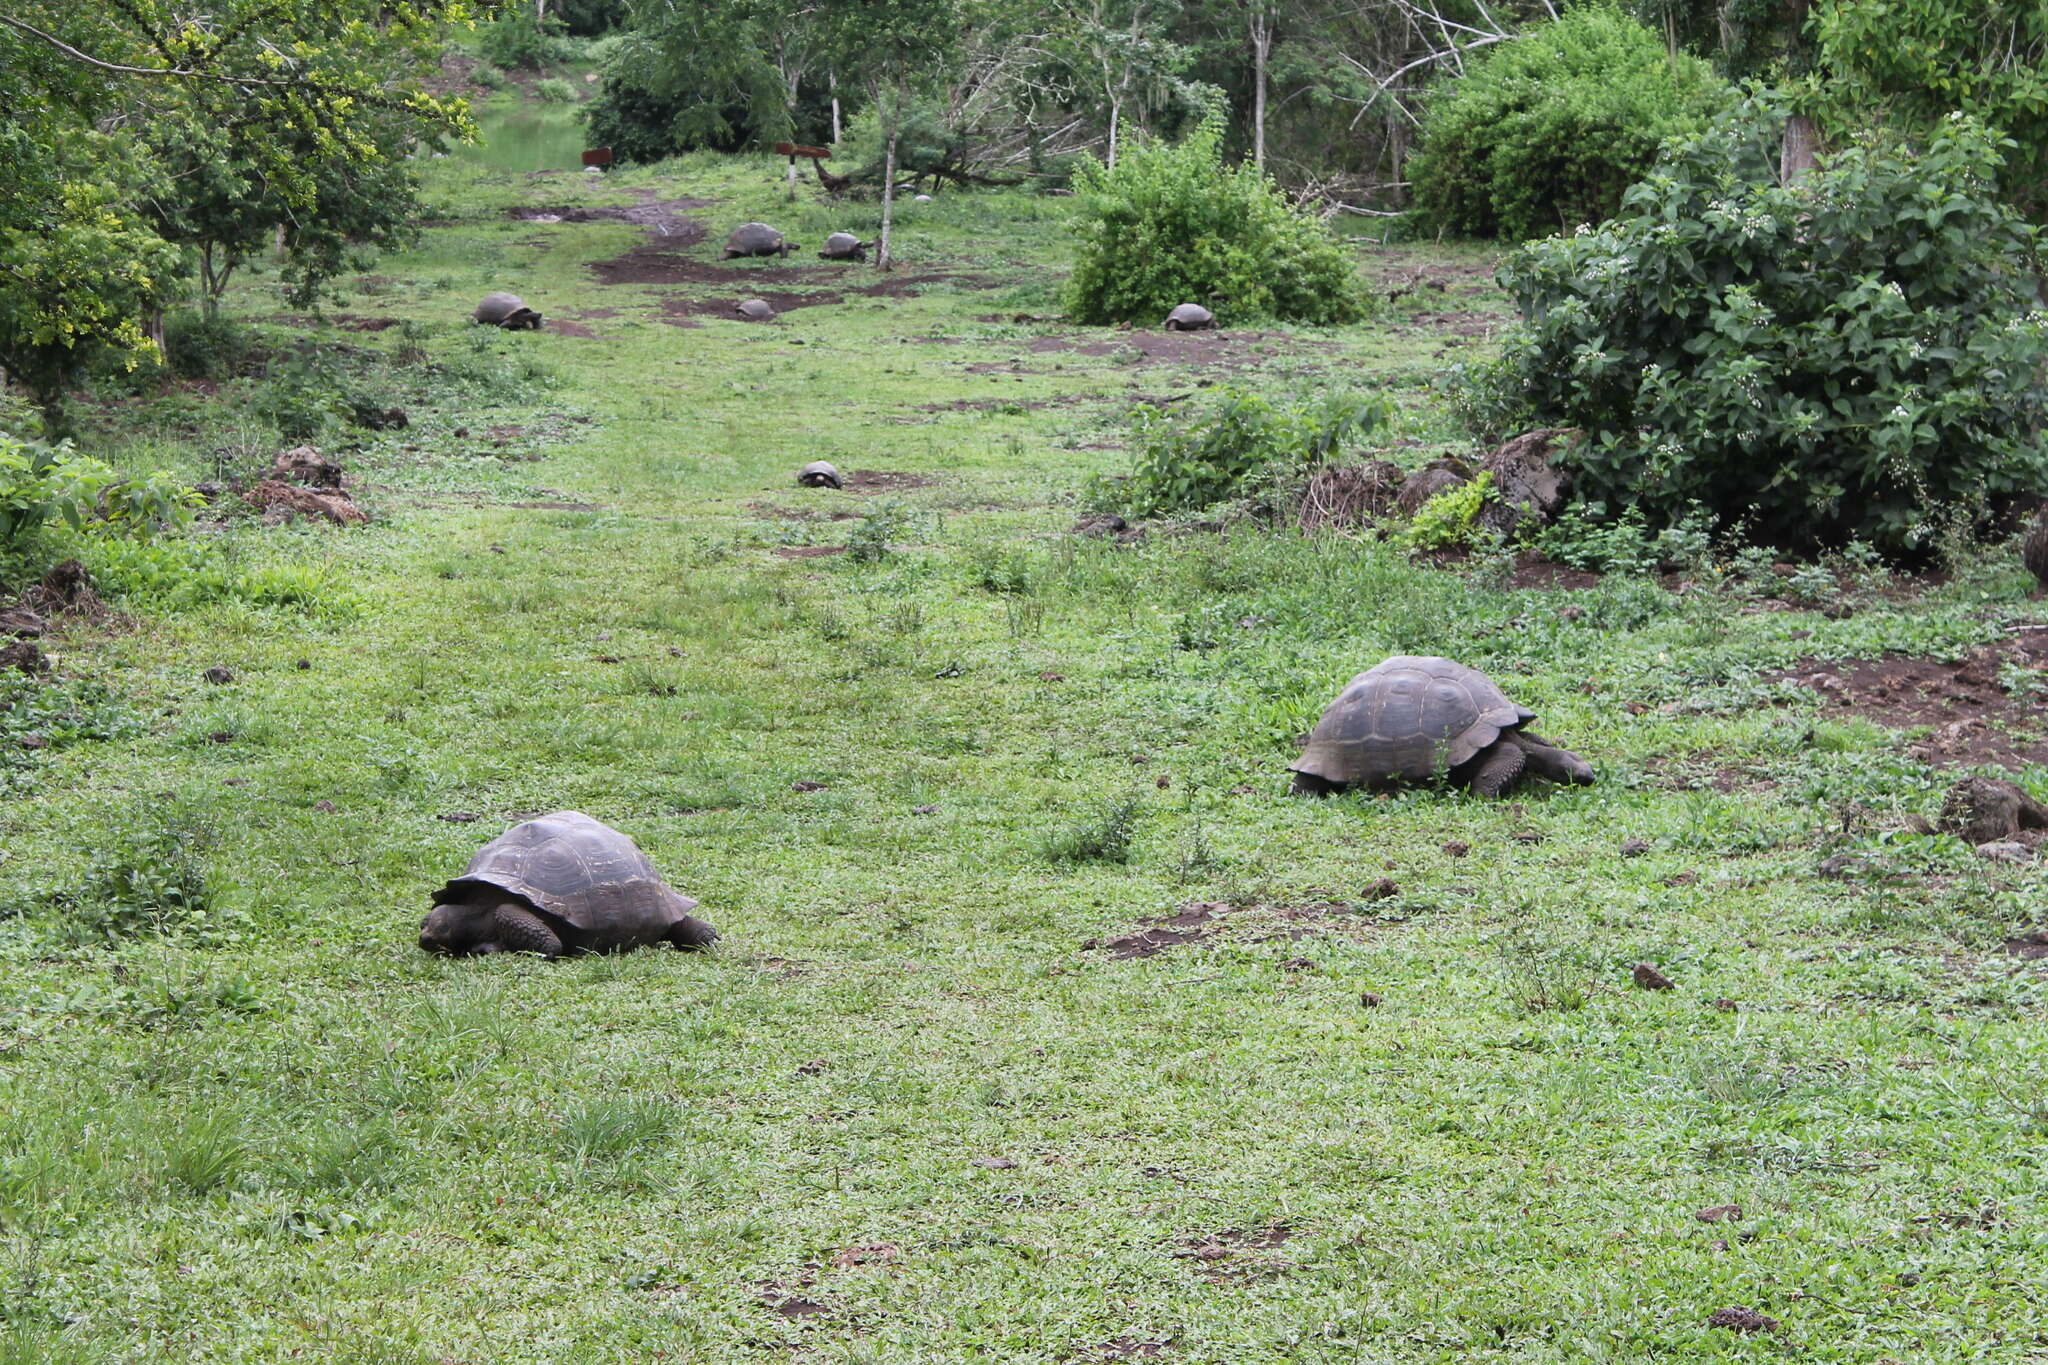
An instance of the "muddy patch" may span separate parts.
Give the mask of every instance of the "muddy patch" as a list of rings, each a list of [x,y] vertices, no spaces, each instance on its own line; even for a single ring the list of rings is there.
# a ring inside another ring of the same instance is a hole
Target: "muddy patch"
[[[557,318],[546,322],[546,330],[558,335],[579,339],[593,339],[598,336],[592,329],[577,322],[564,319]]]
[[[2013,696],[2001,686],[2000,675],[2016,669],[2037,680],[2048,668],[2048,629],[2024,629],[1979,648],[1954,663],[1896,654],[1870,660],[1803,660],[1767,679],[1805,687],[1820,699],[1826,717],[1845,721],[1861,719],[1894,729],[1929,728],[1932,733],[1908,746],[1908,756],[1938,766],[1994,765],[2010,768],[2048,761],[2048,734],[2043,733],[2041,708],[2024,694]]]
[[[2002,946],[2008,955],[2026,961],[2037,961],[2048,959],[2048,929],[2041,929],[2006,940]]]
[[[865,495],[905,491],[934,486],[938,480],[928,476],[901,471],[875,470],[856,470],[843,475],[844,490]]]
[[[1110,358],[1133,364],[1159,362],[1215,371],[1234,371],[1252,369],[1284,354],[1334,350],[1330,343],[1309,341],[1274,332],[1238,331],[1174,332],[1133,331],[1108,335],[1042,335],[1025,340],[1022,350],[1036,356],[1065,354]],[[1014,363],[989,363],[967,366],[968,373],[1023,373]]]
[[[1175,1257],[1193,1262],[1199,1274],[1212,1283],[1238,1282],[1277,1274],[1292,1268],[1292,1264],[1276,1254],[1278,1249],[1294,1235],[1294,1230],[1285,1223],[1273,1222],[1255,1229],[1228,1229],[1188,1239],[1172,1253]]]
[[[694,326],[697,318],[716,318],[739,322],[750,321],[737,313],[737,305],[745,298],[758,298],[768,303],[777,315],[805,308],[840,303],[843,296],[829,292],[798,294],[775,292],[752,292],[719,297],[696,298],[666,297],[661,300],[662,321],[673,325]]]
[[[688,211],[710,207],[714,200],[682,198],[671,200],[650,200],[633,205],[592,207],[582,206],[541,207],[521,206],[508,210],[508,216],[517,221],[544,224],[602,222],[620,222],[646,227],[656,242],[668,249],[690,246],[704,239],[708,231],[702,222],[688,216]]]
[[[1398,911],[1382,914],[1367,907],[1372,903],[1398,895],[1399,887],[1390,880],[1383,880],[1363,890],[1360,901],[1327,900],[1288,905],[1237,906],[1224,902],[1195,902],[1179,907],[1173,914],[1116,937],[1088,939],[1081,946],[1082,950],[1100,952],[1115,960],[1147,959],[1172,949],[1198,943],[1221,933],[1227,927],[1242,926],[1243,937],[1255,942],[1297,941],[1342,925],[1369,928],[1407,923],[1408,916]]]
[[[765,519],[805,522],[856,520],[860,514],[842,509],[826,510],[809,508],[799,509],[758,501],[745,504],[745,510]]]

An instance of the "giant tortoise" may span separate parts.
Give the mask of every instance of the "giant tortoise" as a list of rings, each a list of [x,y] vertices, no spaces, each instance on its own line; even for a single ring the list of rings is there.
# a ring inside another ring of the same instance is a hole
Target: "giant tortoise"
[[[483,297],[474,313],[474,321],[479,324],[493,325],[509,330],[539,330],[542,322],[541,314],[525,305],[518,295],[507,292],[495,292]]]
[[[671,889],[629,837],[580,812],[562,811],[521,822],[483,847],[462,874],[433,894],[434,907],[422,924],[419,940],[422,950],[457,955],[523,951],[549,958],[584,952],[619,952],[665,940],[681,950],[706,948],[719,937],[709,924],[690,913],[699,903]]]
[[[1214,315],[1209,309],[1193,303],[1185,303],[1172,309],[1165,320],[1165,329],[1169,331],[1184,331],[1205,330],[1214,326]]]
[[[1293,764],[1295,794],[1325,795],[1354,785],[1376,790],[1440,777],[1487,797],[1498,797],[1526,774],[1560,783],[1592,783],[1594,771],[1582,757],[1555,746],[1525,728],[1535,714],[1512,703],[1485,674],[1442,657],[1395,656],[1354,677],[1317,723],[1300,758]]]
[[[828,236],[819,254],[821,258],[829,260],[849,260],[865,262],[869,244],[851,232],[833,232]]]
[[[787,256],[796,248],[779,231],[764,223],[750,222],[739,227],[730,234],[724,248],[723,259],[759,256]]]

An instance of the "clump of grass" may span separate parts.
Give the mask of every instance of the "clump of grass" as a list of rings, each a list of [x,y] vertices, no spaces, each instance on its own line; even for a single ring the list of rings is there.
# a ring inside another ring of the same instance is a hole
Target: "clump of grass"
[[[1134,793],[1107,802],[1091,815],[1048,837],[1043,846],[1043,854],[1050,862],[1070,864],[1094,862],[1122,865],[1129,862],[1135,835],[1143,816],[1142,803]]]
[[[162,1148],[161,1173],[170,1182],[194,1194],[205,1195],[225,1186],[244,1168],[251,1153],[251,1145],[241,1131],[239,1118],[231,1112],[217,1112],[193,1118]]]
[[[1574,948],[1525,932],[1508,935],[1499,945],[1499,969],[1514,1006],[1531,1014],[1554,1011],[1569,1014],[1587,1005],[1589,965],[1582,954]]]
[[[560,1131],[563,1144],[573,1157],[583,1163],[616,1161],[667,1136],[675,1128],[676,1116],[673,1105],[666,1100],[634,1097],[597,1099],[575,1110],[564,1119]]]

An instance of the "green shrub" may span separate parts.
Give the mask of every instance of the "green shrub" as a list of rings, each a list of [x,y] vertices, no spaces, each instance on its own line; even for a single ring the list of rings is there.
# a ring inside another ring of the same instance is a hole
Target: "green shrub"
[[[1889,553],[1925,549],[1939,520],[1997,504],[2047,482],[2048,314],[2032,304],[2035,236],[1998,198],[1996,143],[1974,122],[1953,120],[1923,149],[1866,142],[1843,149],[1789,188],[1774,173],[1782,118],[1755,102],[1705,136],[1674,144],[1654,176],[1628,193],[1625,218],[1523,248],[1499,272],[1526,320],[1507,338],[1501,363],[1475,380],[1496,390],[1479,408],[1519,410],[1527,426],[1578,426],[1590,435],[1569,454],[1580,498],[1618,515],[1639,507],[1650,527],[1668,526],[1696,502],[1759,542],[1798,547],[1862,539]]]
[[[1199,510],[1314,471],[1338,458],[1347,443],[1385,425],[1393,412],[1388,400],[1351,393],[1335,393],[1282,406],[1256,395],[1233,390],[1224,392],[1204,414],[1182,420],[1145,404],[1132,413],[1135,466],[1127,481],[1106,487],[1107,499],[1140,517]]]
[[[537,82],[534,88],[534,94],[541,102],[556,103],[570,103],[575,101],[577,97],[574,86],[566,79],[558,78],[548,78]]]
[[[498,19],[482,28],[479,49],[486,60],[501,68],[535,70],[572,60],[575,46],[564,39],[553,21],[537,22],[529,7],[513,6],[503,11]]]
[[[60,520],[74,530],[102,529],[146,538],[168,526],[187,520],[193,502],[192,493],[163,472],[128,480],[102,462],[74,455],[67,442],[54,445],[17,439],[0,430],[0,546],[17,542],[53,520]]]
[[[1594,5],[1573,9],[1481,54],[1430,102],[1409,171],[1417,217],[1428,229],[1459,234],[1520,240],[1608,218],[1618,211],[1624,192],[1651,169],[1662,141],[1675,135],[1700,132],[1731,95],[1707,64],[1690,56],[1670,57],[1660,36],[1616,9]]]
[[[1223,166],[1220,124],[1211,122],[1179,144],[1132,142],[1112,170],[1085,160],[1076,172],[1078,253],[1065,304],[1076,321],[1099,324],[1129,322],[1158,327],[1171,308],[1190,301],[1208,306],[1225,325],[1267,318],[1327,325],[1353,322],[1367,314],[1366,297],[1349,256],[1321,221],[1294,211],[1272,181],[1248,165]]]
[[[224,317],[208,318],[201,313],[187,310],[170,315],[165,322],[164,348],[170,368],[180,377],[219,381],[234,377],[250,346],[249,329],[242,324]]]

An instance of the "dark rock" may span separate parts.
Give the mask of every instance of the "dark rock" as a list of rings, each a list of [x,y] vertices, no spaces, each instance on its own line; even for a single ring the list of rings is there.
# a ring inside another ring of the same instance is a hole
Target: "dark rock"
[[[1526,527],[1548,524],[1565,506],[1571,491],[1571,473],[1553,463],[1558,448],[1580,435],[1575,429],[1538,429],[1513,438],[1486,455],[1481,462],[1481,471],[1493,474],[1493,483],[1479,519],[1481,525],[1510,538]]]
[[[1675,988],[1675,984],[1653,964],[1646,962],[1638,962],[1632,970],[1632,976],[1636,985],[1644,990],[1667,991]]]
[[[1412,516],[1435,496],[1469,482],[1473,475],[1470,467],[1455,459],[1443,459],[1432,463],[1405,480],[1395,499],[1395,509],[1404,516]]]
[[[223,666],[214,666],[206,669],[202,675],[203,680],[209,684],[216,685],[226,685],[235,681],[235,673]]]
[[[2048,811],[2024,790],[2010,782],[1973,775],[1958,782],[1947,793],[1937,824],[1942,831],[1958,836],[1974,846],[2011,841],[2022,829],[2048,830]]]
[[[17,640],[0,646],[0,670],[13,670],[32,676],[48,672],[49,666],[47,659],[33,642],[25,640]]]
[[[1631,838],[1623,843],[1619,850],[1620,856],[1627,858],[1639,857],[1651,850],[1651,844],[1647,841],[1637,838]]]
[[[1779,1321],[1742,1305],[1718,1309],[1710,1315],[1706,1325],[1713,1328],[1721,1328],[1745,1334],[1761,1332],[1777,1332],[1781,1325]]]

